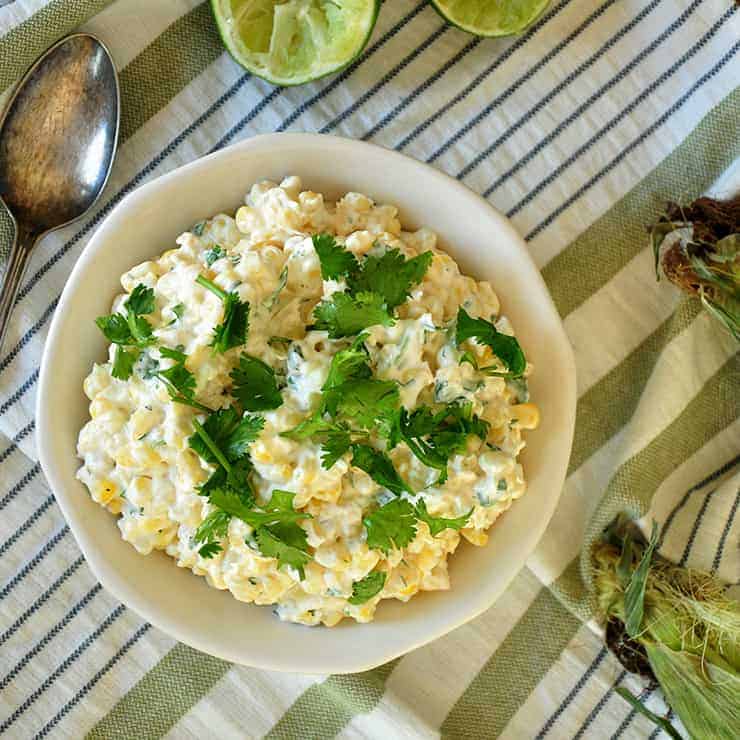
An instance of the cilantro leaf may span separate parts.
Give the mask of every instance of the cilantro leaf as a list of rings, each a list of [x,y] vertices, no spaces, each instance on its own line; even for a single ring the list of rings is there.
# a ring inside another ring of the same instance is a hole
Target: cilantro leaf
[[[331,422],[324,420],[322,412],[319,411],[301,422],[294,428],[281,432],[280,436],[296,440],[306,439],[315,435],[342,430],[339,426]]]
[[[361,333],[348,348],[339,351],[333,356],[326,380],[322,387],[322,391],[326,392],[350,380],[370,378],[372,374],[369,364],[369,356],[364,344],[368,336],[366,333]]]
[[[152,325],[141,315],[152,313],[155,308],[154,291],[142,284],[138,284],[123,304],[125,314],[116,313],[96,318],[95,322],[109,341],[116,344],[129,346],[133,345],[141,347],[151,343],[153,332]]]
[[[274,525],[259,527],[255,534],[260,551],[264,556],[277,558],[279,567],[286,565],[296,569],[302,581],[305,577],[304,566],[312,559],[307,550],[306,533],[299,525]]]
[[[212,412],[202,426],[202,431],[197,431],[189,440],[189,446],[194,450],[207,462],[213,463],[220,462],[212,449],[212,445],[218,448],[227,462],[234,462],[246,453],[249,445],[256,440],[264,425],[263,417],[246,414],[240,415],[235,408],[231,406]],[[210,440],[210,444],[206,441],[206,437]]]
[[[387,455],[366,444],[353,444],[352,449],[353,455],[352,464],[368,473],[374,481],[398,496],[405,492],[413,494],[412,490],[395,469],[391,460]]]
[[[111,373],[112,377],[122,380],[127,380],[131,375],[135,364],[141,351],[134,347],[130,350],[126,350],[124,346],[118,345],[115,350],[114,361]]]
[[[111,343],[127,345],[134,343],[126,317],[121,314],[116,313],[111,315],[101,316],[95,319],[95,323],[105,336]]]
[[[170,321],[166,326],[171,326],[181,319],[184,314],[185,309],[185,305],[183,303],[179,303],[174,306],[171,309],[175,316],[175,318]]]
[[[215,352],[222,353],[246,343],[249,324],[249,318],[250,306],[248,302],[242,302],[236,292],[226,292],[214,283],[203,276],[199,275],[196,282],[220,298],[224,304],[223,321],[215,327],[211,345]]]
[[[213,542],[226,536],[230,519],[231,516],[221,511],[213,511],[203,520],[196,530],[193,540],[196,544]]]
[[[335,415],[340,414],[350,419],[359,426],[365,429],[375,428],[379,419],[384,419],[400,406],[400,396],[397,384],[392,381],[387,381],[368,378],[361,380],[352,380],[334,388],[325,397],[325,402],[329,412]]]
[[[349,604],[357,606],[365,603],[382,591],[385,584],[387,575],[382,571],[373,571],[359,581],[353,582],[352,594],[348,601]]]
[[[437,483],[444,483],[447,478],[447,464],[450,457],[464,451],[468,436],[474,434],[484,441],[488,435],[489,424],[473,414],[471,403],[461,404],[451,403],[435,414],[429,407],[421,407],[410,414],[404,409],[400,410],[399,437],[404,441],[419,460],[430,468],[441,470]]]
[[[398,249],[388,249],[382,256],[371,255],[366,258],[358,269],[348,277],[348,287],[351,294],[356,295],[367,292],[380,295],[389,310],[405,302],[409,295],[411,288],[422,280],[433,259],[433,252],[426,252],[407,260]]]
[[[382,297],[378,294],[364,292],[351,296],[347,293],[337,292],[330,299],[320,302],[314,309],[314,317],[316,321],[315,328],[326,330],[331,338],[337,338],[356,334],[369,326],[378,325],[389,326],[395,324],[394,320],[389,313]]]
[[[214,542],[208,542],[199,548],[198,553],[202,558],[206,559],[210,559],[214,557],[219,553],[223,551],[223,547],[217,542],[213,541]]]
[[[322,445],[322,455],[321,457],[322,465],[325,469],[329,469],[350,449],[352,442],[351,436],[349,432],[341,430],[331,431],[326,435],[326,438]]]
[[[239,401],[244,409],[250,411],[260,411],[278,408],[282,404],[283,400],[277,385],[273,368],[254,356],[242,353],[239,359],[239,365],[231,371],[230,377],[234,383],[232,393]]]
[[[165,385],[171,399],[175,402],[190,406],[201,411],[210,412],[211,409],[197,401],[195,397],[196,381],[194,374],[186,368],[185,363],[187,357],[182,351],[165,347],[159,347],[160,356],[173,360],[174,364],[165,370],[157,370],[152,373]]]
[[[364,524],[367,534],[367,546],[372,549],[378,549],[387,554],[394,548],[403,548],[413,540],[416,534],[416,518],[415,511],[411,504],[405,499],[394,499],[375,511],[364,519]]]
[[[517,339],[512,336],[499,332],[492,323],[481,318],[471,318],[464,308],[460,307],[458,313],[456,329],[456,340],[458,345],[468,339],[473,338],[477,341],[490,347],[494,354],[500,359],[509,372],[502,374],[510,377],[520,377],[526,369],[526,359]]]
[[[313,245],[318,255],[320,261],[322,278],[326,280],[339,278],[355,271],[358,267],[357,261],[353,254],[341,245],[338,244],[332,235],[324,233],[312,236]]]
[[[155,308],[154,290],[140,283],[136,286],[127,299],[124,304],[124,308],[129,312],[135,315],[149,314],[153,312]]]
[[[416,506],[416,514],[419,519],[427,524],[433,537],[442,531],[449,528],[458,531],[466,525],[473,511],[472,507],[468,513],[456,518],[450,518],[436,517],[429,514],[424,500],[420,499]]]

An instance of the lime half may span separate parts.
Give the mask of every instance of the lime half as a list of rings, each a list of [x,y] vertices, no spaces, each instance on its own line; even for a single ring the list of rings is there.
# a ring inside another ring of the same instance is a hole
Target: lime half
[[[487,37],[511,35],[522,32],[542,13],[550,0],[430,0],[435,8],[447,21],[460,28],[475,35]]]
[[[380,0],[211,0],[212,9],[224,44],[237,62],[254,74],[280,86],[299,85],[338,71],[358,57],[367,43],[376,21]]]

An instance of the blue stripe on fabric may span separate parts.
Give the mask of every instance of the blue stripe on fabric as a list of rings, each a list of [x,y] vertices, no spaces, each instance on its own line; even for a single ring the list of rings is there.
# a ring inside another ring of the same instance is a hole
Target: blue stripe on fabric
[[[0,511],[5,508],[6,505],[12,501],[25,486],[29,484],[40,471],[40,463],[35,463],[24,475],[8,492],[0,501]]]
[[[152,626],[148,623],[143,623],[134,633],[105,664],[101,669],[97,671],[94,675],[34,737],[39,740],[48,735],[51,730],[59,723],[80,700],[84,698],[105,674],[115,666],[118,662]]]
[[[740,488],[736,494],[735,500],[730,511],[721,536],[719,542],[711,567],[711,571],[714,575],[719,568],[722,558],[724,552],[724,548],[731,529],[734,523],[737,512],[740,505]]]
[[[0,465],[18,448],[19,443],[35,429],[35,420],[32,420],[12,438],[11,443],[0,455]]]
[[[28,343],[30,340],[38,331],[52,316],[59,301],[59,296],[56,297],[44,311],[32,327],[27,331],[24,334],[18,342],[0,362],[0,373],[2,373]],[[15,300],[17,306],[20,297]]]
[[[487,198],[502,184],[526,165],[585,112],[595,102],[619,83],[662,43],[682,25],[700,4],[702,0],[695,0],[690,6],[652,42],[636,56],[611,79],[576,108],[535,146],[528,150],[525,156],[498,178],[483,192],[483,197]],[[457,176],[460,180],[465,177],[522,126],[541,110],[556,96],[599,59],[660,4],[664,0],[654,0],[629,23],[624,26],[595,53],[564,79],[546,95],[529,111],[459,172]]]
[[[552,713],[546,722],[536,736],[536,740],[542,740],[549,732],[559,718],[583,688],[593,674],[598,668],[608,654],[607,647],[602,647],[587,669],[580,678],[565,698],[561,702],[556,711]]]
[[[0,416],[5,414],[9,408],[22,398],[35,383],[39,376],[39,368],[36,368],[17,390],[0,405]]]
[[[447,23],[442,23],[432,34],[419,44],[414,47],[412,51],[355,101],[340,114],[321,128],[319,133],[326,133],[338,126],[378,92],[384,86],[393,79],[444,34],[451,29]]]
[[[534,76],[539,70],[543,68],[584,31],[604,14],[618,0],[607,0],[579,25],[546,54],[528,69],[523,75],[519,77],[491,102],[482,109],[431,155],[425,161],[429,163],[434,162],[447,151],[473,128],[485,118],[496,108],[504,102],[526,82]]]
[[[736,53],[740,46],[740,42],[736,42],[714,67],[702,76],[677,100],[653,124],[630,143],[601,170],[593,176],[562,204],[555,209],[524,237],[527,241],[531,241],[547,227],[605,175],[609,173],[635,149],[654,133],[689,100],[691,96],[718,72]],[[611,122],[595,136],[590,139],[588,145],[582,147],[561,166],[557,168],[558,174],[571,165],[584,152],[613,127]],[[723,15],[720,21],[712,27],[682,60],[698,51],[718,31],[720,26],[735,12],[731,9]],[[531,200],[528,196],[506,215],[510,217],[520,210],[524,201]],[[676,63],[672,67],[670,73],[664,73],[659,79],[661,84],[680,64]],[[552,182],[552,178],[548,176],[547,181]],[[538,184],[536,190],[542,190]]]
[[[482,42],[481,38],[476,37],[460,50],[435,72],[409,94],[387,114],[370,129],[359,138],[366,141],[372,138],[380,132],[390,121],[394,119],[407,107],[423,93],[427,90]]]
[[[572,1],[570,0],[562,0],[545,13],[524,35],[520,37],[512,44],[490,65],[480,73],[467,85],[447,103],[439,109],[399,142],[394,148],[400,150],[404,148],[420,135],[449,110],[462,101],[489,75],[499,66],[521,48],[554,17]]]
[[[706,495],[702,503],[693,526],[681,557],[678,564],[681,568],[685,566],[689,557],[709,504],[717,491],[716,488]]]
[[[87,650],[92,643],[116,621],[125,610],[124,605],[118,605],[106,618],[96,630],[87,637],[44,681],[12,714],[0,727],[0,733],[6,731],[59,677],[63,673]]]
[[[66,615],[48,632],[34,646],[9,672],[0,682],[0,690],[4,690],[7,686],[29,662],[33,658],[62,630],[85,608],[96,595],[102,591],[102,587],[98,582],[84,597],[78,601],[72,609],[68,611]],[[1,733],[3,728],[0,728]]]
[[[573,737],[573,740],[579,740],[590,727],[594,720],[614,694],[617,686],[624,680],[627,675],[626,671],[622,670],[612,685],[588,714],[583,723],[577,732]]]
[[[0,600],[4,599],[56,546],[70,531],[66,524],[50,539],[44,545],[27,564],[7,582],[0,591]]]
[[[666,535],[671,527],[676,516],[687,504],[692,494],[710,484],[726,474],[740,463],[740,454],[724,464],[705,478],[690,488],[678,502],[671,511],[663,524],[657,546],[659,550],[662,546]]]
[[[74,574],[84,561],[84,556],[79,556],[29,608],[0,636],[0,647],[34,614],[41,608],[62,584],[73,574]]]
[[[52,504],[55,501],[53,495],[50,495],[34,513],[15,531],[13,535],[0,546],[0,557],[2,557],[5,553],[40,517]]]

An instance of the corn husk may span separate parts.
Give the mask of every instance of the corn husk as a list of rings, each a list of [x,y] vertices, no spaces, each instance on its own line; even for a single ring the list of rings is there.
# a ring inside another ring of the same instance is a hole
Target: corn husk
[[[647,544],[625,520],[619,520],[603,540],[594,546],[596,598],[600,609],[609,626],[607,633],[609,645],[627,669],[655,678],[661,686],[668,702],[693,738],[719,740],[740,739],[740,602],[727,597],[726,586],[706,572],[678,567],[653,552],[657,541],[657,531]]]

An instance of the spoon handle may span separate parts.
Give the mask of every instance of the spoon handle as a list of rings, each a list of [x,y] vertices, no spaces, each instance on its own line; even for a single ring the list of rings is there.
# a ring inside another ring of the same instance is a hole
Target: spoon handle
[[[0,291],[0,353],[1,353],[10,318],[31,251],[36,240],[36,236],[21,231],[17,226],[13,244],[9,254],[4,277]]]

